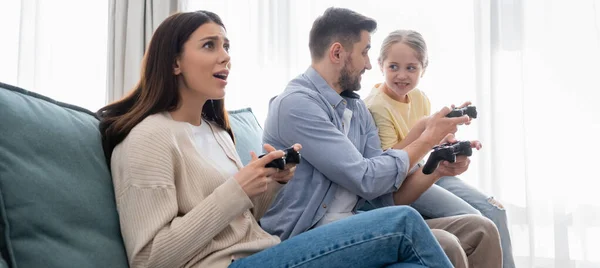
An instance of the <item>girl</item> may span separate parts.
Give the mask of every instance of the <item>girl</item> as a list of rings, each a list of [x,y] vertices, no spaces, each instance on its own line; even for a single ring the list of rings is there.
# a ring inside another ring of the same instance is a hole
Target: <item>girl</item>
[[[428,98],[423,92],[416,88],[426,69],[428,64],[427,46],[422,36],[417,32],[409,30],[398,30],[391,33],[384,39],[378,60],[379,66],[385,78],[384,83],[376,84],[365,101],[376,123],[383,148],[401,148],[409,144],[414,138],[419,136],[430,113],[430,102]],[[503,267],[508,268],[515,267],[512,255],[511,241],[507,225],[506,212],[500,203],[477,190],[456,177],[448,176],[441,178],[427,190],[411,205],[424,216],[430,218],[435,218],[466,214],[483,214],[495,223],[500,233],[503,253]],[[481,145],[477,142],[472,142],[473,146],[479,149]],[[447,141],[454,141],[454,137],[449,137]],[[466,103],[462,106],[470,105]]]

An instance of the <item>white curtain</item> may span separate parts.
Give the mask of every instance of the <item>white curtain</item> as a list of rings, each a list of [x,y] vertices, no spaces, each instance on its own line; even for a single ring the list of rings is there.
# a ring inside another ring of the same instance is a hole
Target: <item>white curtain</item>
[[[0,81],[27,89],[61,101],[78,105],[93,110],[100,108],[105,102],[106,72],[108,2],[101,1],[58,0],[54,1],[32,0],[8,0],[0,2]]]
[[[130,91],[136,84],[140,78],[141,64],[146,47],[150,40],[155,29],[159,26],[161,22],[178,9],[178,0],[110,0],[108,51],[108,66],[106,92],[108,103],[119,99]]]
[[[596,152],[600,150],[595,138],[600,128],[600,112],[594,107],[600,95],[600,1],[514,0],[510,1],[476,1],[476,57],[478,101],[486,118],[479,123],[479,136],[487,141],[488,149],[480,163],[480,185],[496,194],[509,203],[513,239],[517,259],[523,267],[600,267],[600,202],[596,196],[600,177],[593,169],[599,158]]]
[[[108,0],[88,1],[66,0],[47,1],[39,0],[13,0],[0,2],[0,34],[3,38],[0,44],[0,81],[48,96],[57,100],[80,106],[95,111],[107,103],[120,98],[132,88],[139,78],[141,62],[146,47],[153,32],[164,19],[178,9],[178,0],[130,0],[126,1]]]
[[[262,124],[266,116],[268,100],[283,90],[288,81],[305,70],[311,62],[308,47],[308,33],[314,19],[329,6],[347,7],[376,19],[380,25],[372,38],[371,60],[374,68],[364,75],[360,94],[364,97],[375,83],[383,81],[376,62],[381,42],[390,31],[401,28],[418,30],[426,39],[430,51],[430,65],[419,87],[431,97],[433,109],[470,100],[478,107],[480,116],[473,124],[460,128],[459,139],[481,139],[485,148],[473,155],[471,168],[462,178],[500,200],[507,207],[517,267],[571,268],[600,267],[600,202],[595,194],[599,192],[600,178],[595,169],[600,149],[594,138],[600,133],[600,114],[595,106],[600,92],[600,0],[536,0],[412,1],[406,0],[380,1],[348,0],[344,1],[240,0],[190,0],[181,2],[181,9],[187,11],[203,9],[217,12],[225,22],[231,42],[233,66],[226,101],[229,109],[251,106]]]

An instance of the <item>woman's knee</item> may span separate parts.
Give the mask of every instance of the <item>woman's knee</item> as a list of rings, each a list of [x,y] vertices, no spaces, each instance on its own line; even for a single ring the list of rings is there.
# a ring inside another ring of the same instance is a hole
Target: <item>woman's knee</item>
[[[406,205],[400,205],[396,206],[391,206],[380,208],[371,211],[376,211],[383,217],[387,216],[400,215],[404,215],[408,217],[420,217],[420,215],[418,211],[411,207]]]
[[[409,206],[391,206],[368,211],[376,214],[372,216],[378,219],[382,222],[389,222],[390,220],[396,224],[400,224],[401,225],[405,224],[409,222],[424,221],[422,217],[417,210]]]

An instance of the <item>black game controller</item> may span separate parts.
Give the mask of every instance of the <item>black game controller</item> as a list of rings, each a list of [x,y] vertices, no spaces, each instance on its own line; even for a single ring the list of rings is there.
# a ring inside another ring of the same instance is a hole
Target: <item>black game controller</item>
[[[470,141],[461,141],[459,142],[443,144],[438,146],[433,147],[433,151],[430,155],[422,170],[423,174],[429,174],[433,173],[438,166],[439,162],[445,160],[453,164],[456,160],[456,156],[460,155],[471,156],[472,154],[472,150]]]
[[[274,160],[267,164],[265,167],[270,168],[275,168],[283,170],[284,169],[286,164],[289,163],[299,164],[300,162],[301,156],[299,152],[295,151],[293,147],[288,147],[290,148],[283,149],[284,155],[283,157]],[[259,156],[259,158],[261,158],[267,154],[262,154],[264,155]]]
[[[474,119],[477,118],[477,111],[475,106],[465,106],[467,107],[460,108],[456,108],[451,111],[446,117],[459,117],[464,115],[468,115],[469,117]]]

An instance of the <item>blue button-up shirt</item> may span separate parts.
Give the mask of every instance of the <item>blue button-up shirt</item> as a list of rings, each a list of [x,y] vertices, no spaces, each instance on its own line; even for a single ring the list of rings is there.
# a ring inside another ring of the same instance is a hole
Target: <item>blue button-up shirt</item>
[[[383,152],[374,121],[366,106],[356,93],[345,92],[340,95],[330,87],[318,72],[311,67],[289,83],[283,93],[271,100],[262,140],[278,148],[284,148],[296,143],[302,144],[302,161],[297,167],[294,178],[283,187],[270,208],[260,221],[263,228],[270,233],[285,239],[309,230],[323,217],[339,186],[341,186],[360,197],[355,209],[368,201],[375,207],[390,206],[394,204],[392,193],[397,190],[409,171],[409,159],[406,151],[390,149]],[[350,123],[348,135],[344,134],[343,115],[345,108],[351,109],[353,115]]]

